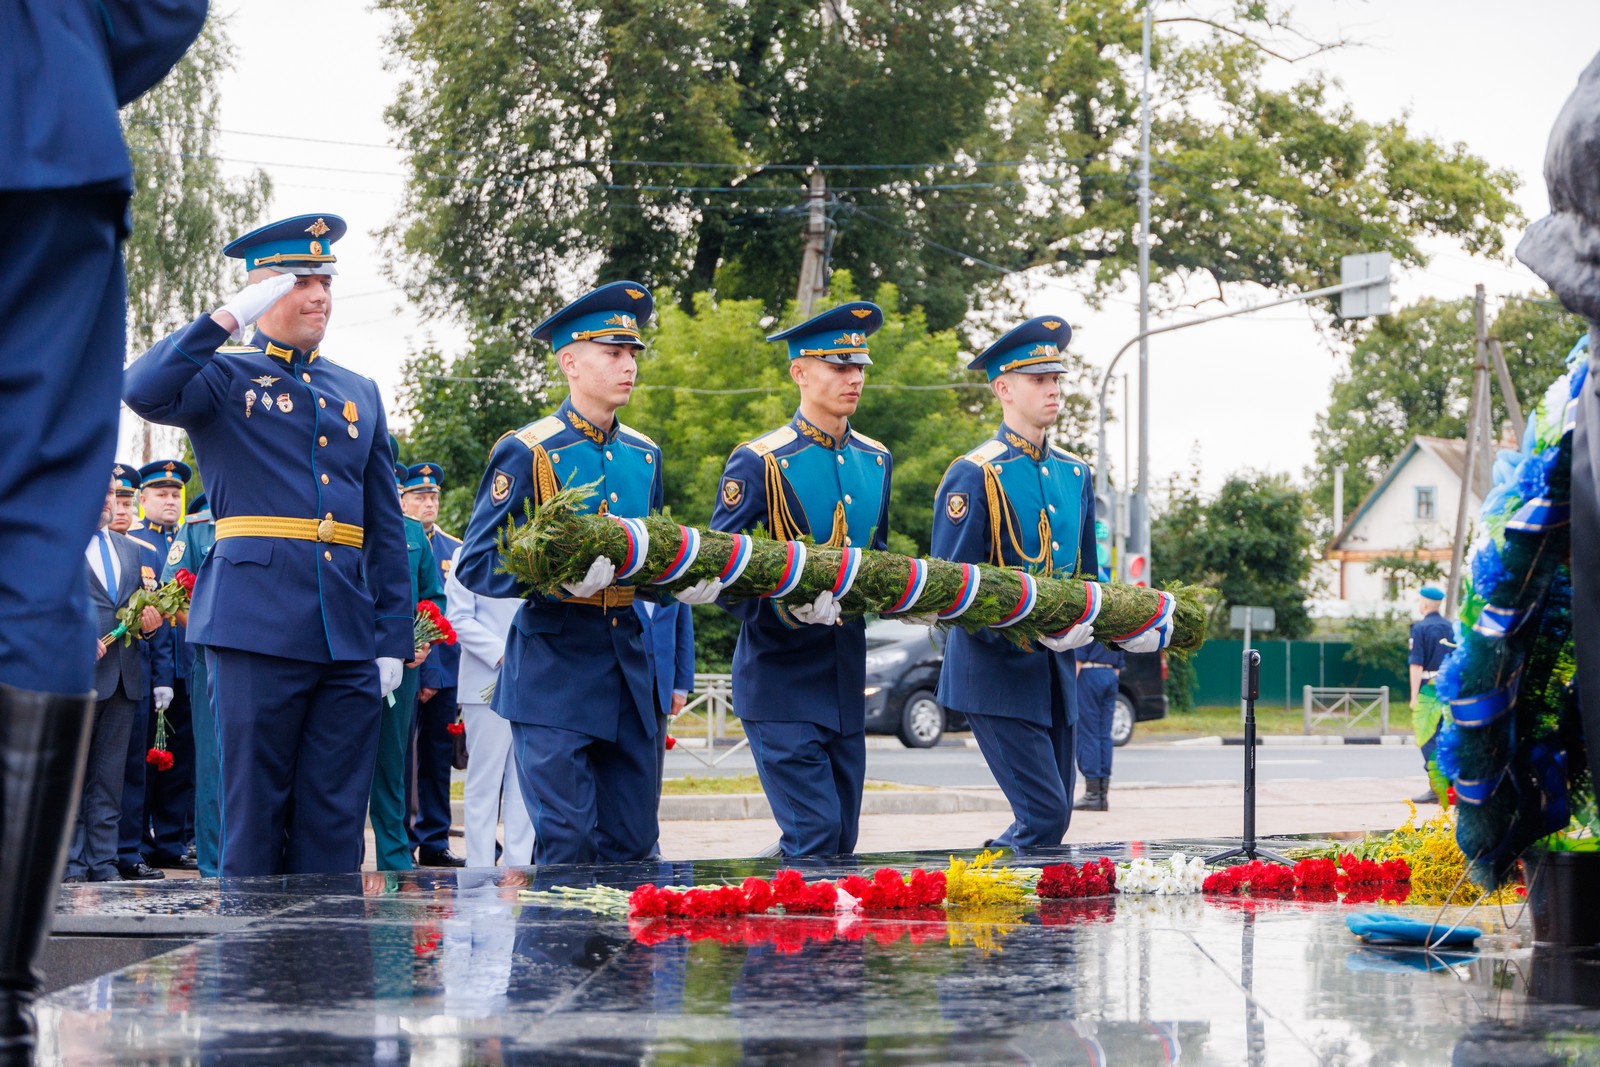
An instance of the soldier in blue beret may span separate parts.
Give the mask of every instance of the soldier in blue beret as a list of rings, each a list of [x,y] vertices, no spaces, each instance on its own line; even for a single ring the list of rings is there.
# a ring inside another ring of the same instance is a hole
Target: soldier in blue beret
[[[0,822],[0,1054],[26,1054],[34,1042],[32,1004],[39,981],[34,962],[47,935],[79,791],[81,741],[93,728],[96,632],[90,615],[88,564],[81,549],[96,531],[117,440],[120,369],[125,358],[126,300],[121,244],[128,232],[133,173],[117,111],[159,82],[203,29],[207,0],[101,0],[93,4],[40,0],[12,0],[0,5],[0,71],[5,83],[0,119],[0,279],[0,428],[0,496],[21,520],[0,525],[0,556],[14,580],[0,581],[0,696],[0,760],[5,767],[6,815]]]
[[[822,856],[852,853],[857,838],[865,762],[865,637],[863,620],[842,621],[833,593],[825,590],[811,603],[790,608],[774,600],[756,599],[726,606],[742,623],[733,661],[734,708],[744,724],[765,790],[782,833],[779,846],[785,856]],[[760,526],[773,538],[792,541],[805,537],[832,548],[886,549],[892,462],[886,447],[852,428],[870,358],[867,338],[883,324],[882,310],[869,302],[851,302],[833,308],[767,340],[787,342],[790,375],[800,389],[799,409],[789,423],[735,448],[725,466],[711,525],[716,530],[747,533]],[[715,583],[690,603],[721,593]]]
[[[191,659],[184,626],[170,621],[164,625],[173,647],[173,661],[178,667],[172,693],[164,700],[159,692],[154,698],[154,710],[165,713],[168,729],[167,743],[175,763],[168,771],[144,775],[145,795],[141,808],[143,828],[137,847],[150,868],[195,870],[197,865],[188,850],[193,836],[194,806],[194,745],[188,665]],[[130,535],[155,549],[164,563],[173,553],[174,545],[180,540],[184,488],[193,475],[190,467],[178,459],[158,459],[140,467],[142,523]],[[157,723],[153,714],[131,748],[136,748],[139,761],[154,742]],[[136,864],[125,848],[118,862]],[[132,811],[125,804],[124,817]]]
[[[1092,472],[1087,462],[1048,441],[1060,411],[1062,356],[1072,332],[1062,316],[1039,316],[1013,328],[973,360],[968,369],[985,371],[1004,416],[996,436],[952,462],[937,491],[930,552],[936,557],[969,563],[988,563],[1058,578],[1096,577],[1098,567]],[[1093,596],[1083,618],[1062,631],[1039,639],[1042,649],[1022,651],[996,631],[974,634],[950,631],[936,697],[943,706],[965,713],[987,763],[1012,807],[1015,821],[992,844],[1019,849],[1059,846],[1071,819],[1074,778],[1074,724],[1078,715],[1075,650],[1091,642],[1099,601]],[[1170,622],[1160,621],[1144,633],[1127,635],[1120,646],[1127,651],[1152,651],[1170,639]]]
[[[1446,593],[1436,586],[1428,585],[1418,590],[1417,609],[1420,618],[1410,626],[1408,641],[1408,667],[1410,683],[1410,705],[1413,715],[1413,725],[1426,771],[1434,764],[1441,719],[1437,702],[1422,703],[1420,699],[1424,686],[1431,684],[1449,653],[1455,646],[1455,627],[1441,614]],[[1414,803],[1440,803],[1440,797],[1431,789],[1413,798]]]
[[[517,769],[536,835],[534,864],[644,860],[658,845],[656,747],[666,719],[654,693],[632,587],[609,558],[597,558],[582,581],[568,584],[563,595],[527,594],[511,576],[496,572],[501,562],[494,541],[508,519],[521,520],[525,504],[536,505],[564,486],[595,485],[588,511],[640,518],[662,507],[661,451],[653,441],[616,419],[635,387],[641,327],[653,312],[653,300],[643,284],[626,281],[601,286],[543,321],[533,335],[552,344],[571,392],[555,412],[501,438],[493,450],[477,494],[455,577],[482,597],[526,597],[511,628],[492,708],[511,723]]]
[[[333,245],[347,228],[336,215],[303,215],[262,227],[232,242],[223,252],[244,260],[250,285],[226,304],[160,342],[127,369],[124,399],[135,412],[152,421],[181,427],[190,433],[213,508],[215,545],[200,567],[189,620],[189,639],[204,646],[221,759],[221,875],[234,876],[357,870],[383,700],[400,682],[403,663],[414,655],[405,544],[384,409],[376,384],[323,356],[320,349],[332,307]],[[251,343],[225,347],[227,339],[260,320]]]
[[[451,825],[450,788],[454,742],[448,727],[458,719],[457,680],[461,652],[457,645],[435,646],[419,671],[418,712],[411,736],[416,759],[408,761],[408,774],[414,775],[414,788],[407,791],[414,799],[411,827],[411,846],[416,852],[419,867],[463,867],[466,861],[449,850],[449,833]],[[436,525],[444,472],[436,462],[423,462],[407,467],[401,488],[401,506],[406,515],[421,525],[437,565],[440,588],[444,588],[455,553],[463,543]]]

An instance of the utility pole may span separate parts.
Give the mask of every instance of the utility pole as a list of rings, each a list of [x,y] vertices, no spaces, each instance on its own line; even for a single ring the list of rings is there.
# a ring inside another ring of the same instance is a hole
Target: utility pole
[[[814,169],[811,175],[808,196],[809,213],[804,250],[797,288],[796,300],[803,318],[809,318],[817,296],[826,291],[825,263],[826,257],[827,218],[825,209],[826,197],[826,179],[821,169]]]
[[[1480,284],[1475,287],[1474,305],[1475,321],[1475,357],[1472,390],[1465,435],[1466,455],[1461,483],[1453,542],[1445,612],[1447,617],[1454,617],[1458,605],[1459,587],[1467,527],[1470,521],[1469,499],[1478,489],[1480,464],[1487,473],[1489,456],[1479,456],[1480,449],[1488,449],[1490,440],[1486,430],[1490,409],[1486,295],[1484,286]]]
[[[1137,482],[1129,502],[1130,552],[1147,555],[1150,549],[1149,496],[1149,343],[1150,173],[1151,154],[1150,77],[1153,7],[1157,0],[1146,0],[1143,20],[1139,197],[1138,271],[1139,277],[1139,440]]]
[[[1506,363],[1501,342],[1497,339],[1491,339],[1488,344],[1496,376],[1515,440],[1520,443],[1525,429],[1525,421],[1513,381]]]

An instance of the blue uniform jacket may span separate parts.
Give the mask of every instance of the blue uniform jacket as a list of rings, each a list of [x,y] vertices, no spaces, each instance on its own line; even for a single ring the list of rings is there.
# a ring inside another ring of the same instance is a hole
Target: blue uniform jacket
[[[525,503],[537,504],[561,486],[595,485],[585,509],[641,518],[662,507],[661,452],[652,440],[617,421],[606,434],[575,410],[568,399],[554,413],[502,438],[496,445],[478,490],[455,577],[480,597],[525,598],[508,635],[502,671],[491,706],[509,721],[562,728],[614,742],[624,691],[631,696],[649,736],[656,736],[658,713],[637,614],[629,608],[604,609],[525,591],[513,577],[497,572],[500,562],[495,540],[509,516],[522,523]]]
[[[932,556],[962,562],[996,564],[1060,578],[1097,570],[1093,487],[1090,466],[1083,460],[1053,445],[1042,451],[1003,424],[994,438],[956,460],[947,470],[937,492],[931,543]],[[1042,649],[1023,652],[996,631],[973,635],[955,628],[949,634],[937,693],[940,704],[963,712],[1017,718],[1045,726],[1051,722],[1052,686],[1066,706],[1070,723],[1076,719],[1075,656]]]
[[[461,652],[459,645],[436,645],[427,660],[420,669],[419,684],[422,689],[448,689],[457,685]],[[450,571],[452,558],[463,543],[435,525],[427,539],[437,566],[440,595],[437,603],[442,612],[446,609],[443,590]]]
[[[161,577],[163,583],[172,580],[180,569],[188,570],[191,574],[199,575],[204,561],[215,542],[215,527],[208,518],[201,522],[189,521],[184,523],[167,554]],[[190,658],[177,661],[177,668],[185,679],[189,678],[203,654],[201,646],[186,643]],[[205,699],[202,694],[196,699]]]
[[[634,606],[643,627],[644,647],[650,664],[655,694],[663,710],[670,709],[674,691],[694,692],[695,653],[692,609],[678,602],[648,608],[642,600],[636,600]]]
[[[885,446],[849,428],[839,442],[797,413],[790,423],[737,447],[727,461],[710,527],[714,530],[747,533],[762,525],[769,536],[790,541],[809,536],[817,543],[882,550],[886,548],[892,460]],[[742,622],[732,664],[735,714],[748,721],[811,722],[848,735],[864,730],[865,647],[864,622],[858,618],[830,628],[799,623],[781,606],[770,600],[755,599],[723,605]]]
[[[145,419],[182,428],[189,433],[216,521],[217,542],[198,572],[187,636],[195,643],[313,662],[413,657],[412,617],[405,544],[385,415],[376,384],[320,356],[278,345],[258,332],[254,344],[219,350],[228,334],[207,315],[156,344],[126,370],[124,392],[126,403]],[[363,528],[363,547],[271,536],[224,536],[227,519],[250,517],[331,520]]]
[[[142,526],[130,529],[128,536],[149,546],[157,552],[163,563],[157,567],[157,575],[161,573],[167,559],[173,555],[172,546],[181,539],[182,526],[171,527],[146,521]],[[167,622],[163,627],[169,630],[174,663],[185,669],[191,660],[186,639],[186,628],[174,622]],[[187,683],[187,673],[179,675]]]
[[[100,185],[132,190],[132,170],[117,110],[155,85],[183,55],[202,29],[208,8],[204,0],[9,0],[0,6],[0,130],[0,190],[53,189]]]
[[[1426,673],[1437,672],[1452,647],[1444,642],[1454,642],[1454,627],[1437,612],[1431,612],[1411,625],[1410,631],[1408,663],[1421,666]]]

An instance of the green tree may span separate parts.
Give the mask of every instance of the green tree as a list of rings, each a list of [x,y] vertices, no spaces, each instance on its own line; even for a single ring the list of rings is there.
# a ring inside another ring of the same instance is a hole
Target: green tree
[[[1284,475],[1244,472],[1231,476],[1216,494],[1208,498],[1199,491],[1196,474],[1172,486],[1168,504],[1152,526],[1152,553],[1162,580],[1209,586],[1219,594],[1212,611],[1211,632],[1220,635],[1227,631],[1228,609],[1234,605],[1266,606],[1276,610],[1276,636],[1298,640],[1310,632],[1311,624],[1306,605],[1306,582],[1310,576],[1312,536],[1308,525],[1309,507],[1307,496]]]
[[[134,191],[131,203],[132,232],[124,247],[128,297],[127,340],[130,359],[142,353],[161,338],[218,305],[242,280],[219,255],[220,247],[250,226],[270,199],[271,183],[262,170],[232,181],[223,175],[214,149],[220,109],[219,82],[234,60],[224,18],[213,15],[188,53],[160,84],[122,111],[123,126],[134,167]],[[151,428],[145,424],[144,459],[152,458]]]
[[[1320,516],[1331,516],[1333,468],[1346,465],[1346,516],[1380,479],[1416,435],[1462,438],[1471,396],[1475,348],[1472,299],[1456,301],[1425,300],[1376,321],[1370,333],[1353,347],[1347,367],[1335,377],[1330,403],[1315,429],[1316,463],[1309,473],[1313,502]],[[1563,368],[1564,358],[1588,325],[1563,309],[1547,291],[1509,299],[1490,324],[1489,336],[1500,340],[1525,417]],[[1507,410],[1497,382],[1492,385],[1491,425],[1497,433]]]
[[[1117,287],[1134,261],[1141,1],[857,0],[849,4],[515,0],[491,5],[445,0],[378,0],[396,18],[390,46],[406,79],[389,115],[411,157],[405,205],[391,236],[418,268],[402,280],[426,309],[461,313],[489,325],[532,324],[555,305],[572,277],[633,278],[675,292],[689,309],[697,292],[756,299],[775,312],[795,289],[808,167],[822,165],[829,185],[830,261],[851,271],[865,294],[891,283],[939,329],[960,323],[971,309],[1005,298],[1006,276],[1035,268],[1079,278],[1092,295]],[[1449,236],[1474,252],[1499,253],[1505,226],[1517,220],[1511,173],[1392,122],[1363,121],[1315,75],[1282,90],[1266,85],[1272,50],[1258,38],[1284,26],[1281,3],[1213,0],[1162,19],[1154,49],[1153,277],[1196,274],[1294,289],[1325,284],[1346,252],[1388,250],[1404,265],[1425,263],[1420,238]]]
[[[1403,677],[1407,675],[1409,620],[1402,614],[1391,611],[1384,614],[1351,619],[1344,631],[1350,642],[1349,658],[1363,668],[1395,674]],[[1409,699],[1409,693],[1398,695],[1402,699]]]

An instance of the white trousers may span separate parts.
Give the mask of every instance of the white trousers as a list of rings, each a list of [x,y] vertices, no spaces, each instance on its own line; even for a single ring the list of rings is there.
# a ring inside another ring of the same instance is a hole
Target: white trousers
[[[521,867],[531,863],[535,833],[521,791],[512,754],[512,734],[510,724],[484,703],[465,703],[461,705],[469,755],[464,793],[466,860],[468,867],[495,867],[496,825],[504,820],[504,839],[501,863]]]

